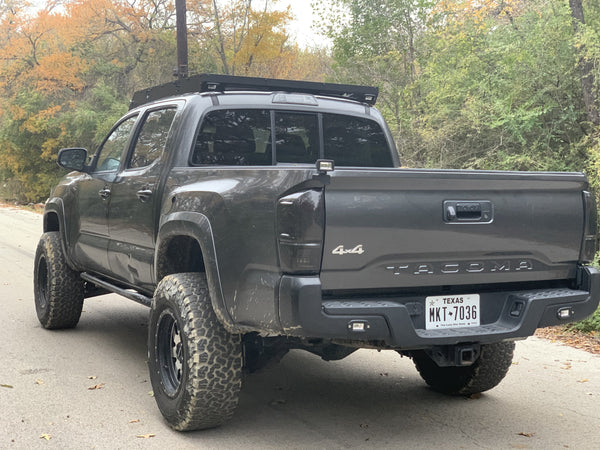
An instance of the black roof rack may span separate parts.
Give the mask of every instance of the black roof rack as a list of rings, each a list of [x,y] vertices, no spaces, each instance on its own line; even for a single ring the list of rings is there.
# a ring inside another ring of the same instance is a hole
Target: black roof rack
[[[192,77],[186,78],[135,92],[130,103],[130,109],[137,107],[146,103],[167,97],[197,92],[251,91],[277,91],[303,93],[349,99],[371,105],[375,104],[378,94],[378,87],[314,82],[224,75],[210,74],[201,74]]]

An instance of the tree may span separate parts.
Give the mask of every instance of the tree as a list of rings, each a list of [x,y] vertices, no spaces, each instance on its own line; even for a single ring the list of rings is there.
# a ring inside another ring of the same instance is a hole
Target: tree
[[[100,0],[94,1],[76,0],[63,3],[61,9],[54,8],[55,3],[49,3],[47,7],[29,15],[23,5],[14,3],[2,10],[0,38],[0,167],[2,178],[15,180],[20,185],[19,194],[23,200],[34,200],[47,196],[49,189],[61,172],[52,163],[60,146],[73,145],[75,137],[80,145],[93,148],[117,117],[125,111],[128,100],[135,89],[166,80],[164,58],[167,62],[171,54],[169,46],[173,28],[173,14],[171,2],[164,0],[135,2]]]
[[[583,98],[589,122],[594,126],[600,126],[600,116],[596,99],[594,76],[593,72],[594,66],[594,61],[586,56],[586,49],[585,44],[579,43],[577,51],[579,54],[579,68],[581,76],[581,83]],[[585,22],[582,0],[569,0],[569,4],[573,20],[573,26],[575,33],[582,33]]]
[[[173,0],[49,0],[44,8],[34,10],[26,0],[10,0],[0,3],[0,182],[12,186],[13,196],[23,201],[37,201],[46,197],[51,186],[63,172],[53,163],[60,147],[76,145],[94,149],[117,119],[125,112],[132,93],[136,90],[171,81],[176,66],[175,9]],[[201,0],[191,3],[189,15],[192,39],[190,45],[190,71],[244,74],[249,75],[320,80],[328,59],[326,54],[301,50],[289,38],[285,28],[291,17],[289,9],[279,11],[272,8],[277,0],[221,2]]]
[[[321,31],[333,40],[333,57],[335,61],[333,80],[372,85],[378,85],[381,91],[379,104],[391,128],[404,163],[411,166],[420,165],[421,161],[419,154],[420,138],[417,132],[419,125],[419,106],[422,96],[418,83],[421,47],[422,39],[427,28],[428,17],[434,2],[425,0],[381,0],[377,1],[357,0],[322,0],[313,2],[314,7],[319,11],[322,18],[320,25]]]
[[[278,0],[263,0],[259,2],[248,0],[237,0],[230,2],[222,2],[215,0],[195,2],[188,6],[191,17],[190,24],[190,35],[197,43],[194,58],[196,71],[210,71],[234,75],[250,75],[268,77],[287,77],[295,59],[299,58],[301,51],[295,44],[291,43],[285,27],[292,18],[289,7],[282,11],[273,9]],[[254,8],[258,2],[260,7]]]
[[[410,166],[528,170],[581,169],[584,164],[585,153],[580,144],[584,136],[584,112],[573,50],[573,33],[569,7],[563,1],[519,0],[445,0],[437,2],[422,2],[406,0],[331,0],[346,12],[325,20],[325,28],[334,41],[333,53],[337,80],[379,85],[381,92],[379,105],[391,126],[403,161]]]

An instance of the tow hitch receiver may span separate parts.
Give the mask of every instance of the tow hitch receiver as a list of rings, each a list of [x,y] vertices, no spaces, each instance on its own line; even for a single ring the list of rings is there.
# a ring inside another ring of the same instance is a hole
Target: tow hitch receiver
[[[439,367],[468,366],[474,363],[478,358],[480,354],[480,344],[462,344],[464,345],[448,346],[437,346],[424,350]]]

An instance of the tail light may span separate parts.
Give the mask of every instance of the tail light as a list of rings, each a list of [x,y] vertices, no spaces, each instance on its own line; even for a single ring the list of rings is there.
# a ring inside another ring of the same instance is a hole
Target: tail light
[[[280,266],[284,273],[297,274],[316,274],[320,271],[324,236],[324,204],[322,192],[318,190],[309,190],[288,195],[279,199],[277,207],[277,228],[278,250]]]
[[[580,261],[584,263],[590,263],[593,261],[597,248],[597,211],[595,197],[592,193],[585,191],[583,193],[585,222],[583,240],[580,255]]]

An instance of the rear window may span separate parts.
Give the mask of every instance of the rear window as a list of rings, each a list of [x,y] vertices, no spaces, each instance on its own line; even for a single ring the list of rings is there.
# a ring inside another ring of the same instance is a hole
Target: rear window
[[[331,114],[323,114],[324,158],[334,160],[337,166],[384,167],[389,167],[393,166],[390,152],[385,135],[379,124],[374,121],[356,117]]]
[[[392,167],[393,163],[385,134],[377,122],[365,118],[333,114],[312,113],[259,109],[228,109],[209,112],[203,119],[195,144],[191,159],[192,165],[271,165],[274,161],[279,163],[314,164],[317,159],[333,159],[337,166],[379,167]]]
[[[309,114],[286,112],[275,112],[275,124],[276,160],[283,163],[315,163],[320,154],[318,116],[315,114]]]

